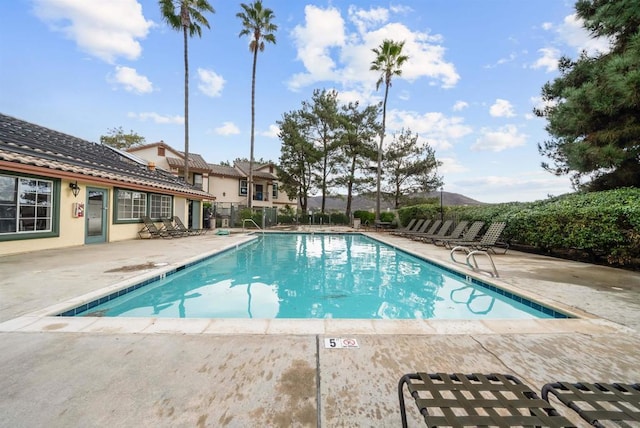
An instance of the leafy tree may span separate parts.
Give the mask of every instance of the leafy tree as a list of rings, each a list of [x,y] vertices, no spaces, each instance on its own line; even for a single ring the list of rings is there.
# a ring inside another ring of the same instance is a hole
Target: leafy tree
[[[271,22],[275,15],[270,8],[263,8],[261,0],[257,0],[251,4],[240,3],[243,10],[235,15],[242,21],[242,29],[238,36],[243,36],[247,35],[252,37],[249,48],[253,55],[252,76],[251,105],[251,125],[250,148],[250,164],[248,188],[248,207],[252,208],[253,188],[254,137],[255,127],[255,89],[257,57],[258,51],[264,51],[265,42],[276,44],[276,39],[274,34],[277,29],[277,25]]]
[[[339,152],[336,150],[339,145],[339,140],[337,134],[339,124],[338,115],[337,91],[314,90],[311,102],[304,101],[302,104],[301,116],[309,141],[315,144],[321,156],[317,168],[316,176],[318,181],[318,185],[322,193],[321,212],[324,213],[325,209],[326,198],[329,192],[330,177],[336,172],[335,166]]]
[[[289,198],[296,198],[303,212],[306,212],[308,205],[308,196],[318,190],[314,186],[313,174],[314,166],[319,160],[321,155],[313,143],[309,141],[300,111],[294,111],[283,114],[283,119],[277,122],[280,128],[279,136],[282,141],[280,158],[278,168],[278,177],[281,184],[280,189],[286,193]]]
[[[188,95],[189,91],[189,83],[188,44],[188,37],[201,36],[201,25],[210,28],[209,23],[204,14],[206,12],[216,13],[213,7],[209,4],[207,0],[159,0],[159,3],[163,20],[172,28],[178,31],[182,30],[183,34],[184,56],[184,66],[185,70],[184,77],[185,143],[184,176],[185,182],[189,183],[189,99]]]
[[[601,190],[629,186],[640,186],[640,30],[640,4],[635,0],[581,0],[576,3],[577,16],[584,20],[584,25],[594,37],[607,37],[611,42],[611,51],[590,56],[585,51],[574,61],[564,56],[559,63],[560,77],[544,85],[541,95],[548,107],[534,110],[537,115],[548,119],[546,129],[553,138],[538,145],[540,153],[551,160],[553,165],[543,162],[542,167],[557,175],[570,174],[574,187],[589,190]]]
[[[391,85],[392,76],[400,76],[402,72],[402,67],[409,57],[401,53],[405,42],[396,42],[392,40],[385,39],[379,47],[372,49],[375,54],[375,58],[371,65],[370,70],[380,72],[380,77],[376,83],[376,91],[384,81],[385,86],[385,92],[382,111],[382,124],[380,132],[380,141],[378,149],[377,182],[376,203],[376,221],[380,221],[381,190],[382,154],[386,120],[386,109],[389,89]]]
[[[340,161],[336,166],[338,174],[333,184],[347,188],[346,213],[348,219],[351,215],[351,206],[354,192],[361,192],[372,187],[372,180],[370,176],[370,161],[375,160],[377,148],[373,140],[380,131],[380,126],[377,120],[381,105],[372,105],[360,110],[358,101],[342,106],[339,117],[340,125]]]
[[[124,150],[141,145],[145,142],[145,138],[139,135],[132,130],[129,133],[125,134],[122,127],[109,129],[106,135],[101,135],[100,140],[101,144],[107,145],[115,148]]]
[[[437,169],[442,163],[436,160],[434,150],[427,144],[421,147],[418,143],[418,135],[404,129],[398,134],[394,134],[392,142],[386,149],[383,161],[383,167],[385,171],[386,181],[385,192],[393,201],[396,209],[400,208],[403,197],[419,191],[429,192],[441,186],[442,182],[437,175]]]

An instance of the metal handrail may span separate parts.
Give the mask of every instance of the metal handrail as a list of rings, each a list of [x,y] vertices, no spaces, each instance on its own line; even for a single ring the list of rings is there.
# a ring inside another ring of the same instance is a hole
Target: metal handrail
[[[466,264],[468,267],[477,272],[484,272],[489,274],[493,277],[499,278],[499,275],[497,269],[491,255],[487,251],[481,250],[472,250],[465,246],[457,246],[451,249],[450,255],[451,259],[456,263],[462,264]],[[476,255],[484,255],[489,259],[492,269],[490,270],[480,268],[476,259]],[[462,251],[466,253],[466,257],[465,262],[463,262],[456,260],[454,254],[457,251]],[[473,260],[473,264],[472,264],[470,260]]]
[[[256,222],[252,219],[250,218],[248,219],[243,219],[242,228],[243,226],[243,232],[245,229],[245,223],[248,222],[253,223],[257,229],[261,230],[264,235],[264,232],[260,226],[255,223]]]

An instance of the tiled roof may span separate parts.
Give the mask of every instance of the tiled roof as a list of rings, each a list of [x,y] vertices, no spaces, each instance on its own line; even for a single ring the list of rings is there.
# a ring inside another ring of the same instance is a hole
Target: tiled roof
[[[189,167],[191,170],[195,169],[200,170],[207,171],[209,170],[209,166],[203,158],[199,154],[195,154],[189,153]],[[167,155],[166,159],[170,167],[175,168],[180,168],[184,167],[184,152],[179,152],[182,156],[182,158],[168,157]]]
[[[218,165],[212,164],[208,164],[210,172],[210,175],[214,175],[228,177],[241,178],[246,176],[239,172],[236,168],[228,166]]]
[[[211,199],[213,196],[186,184],[177,177],[160,169],[150,170],[147,166],[136,161],[134,157],[105,145],[94,143],[5,115],[0,114],[0,160],[20,164],[29,165],[109,180],[124,184],[128,183]]]
[[[269,164],[259,164],[254,162],[253,174],[255,178],[256,177],[267,179],[276,180],[277,176],[271,173],[263,171],[256,171],[260,168]],[[247,177],[249,176],[250,162],[246,162],[235,162],[235,166],[243,172]]]

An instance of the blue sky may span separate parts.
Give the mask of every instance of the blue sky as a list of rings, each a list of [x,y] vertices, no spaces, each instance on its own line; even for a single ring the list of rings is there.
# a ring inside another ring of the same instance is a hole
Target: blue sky
[[[410,57],[400,77],[394,80],[388,97],[387,135],[406,127],[419,134],[421,142],[430,144],[443,164],[444,189],[485,202],[531,201],[572,191],[568,177],[556,177],[542,169],[537,144],[548,138],[544,120],[534,117],[531,110],[540,103],[541,86],[558,76],[557,60],[562,54],[575,58],[583,48],[590,52],[607,49],[604,41],[591,39],[574,15],[573,2],[561,0],[492,0],[318,1],[264,0],[263,5],[275,11],[277,45],[269,45],[258,55],[256,93],[256,133],[255,156],[277,162],[281,151],[275,122],[310,98],[314,89],[336,89],[342,102],[359,100],[362,105],[379,102],[385,92],[374,88],[378,75],[369,70],[375,48],[386,38],[405,41],[404,52]],[[184,147],[183,55],[182,34],[164,25],[156,0],[13,0],[3,2],[0,20],[0,112],[95,142],[110,129],[122,126],[145,137],[147,144],[161,140],[181,151]],[[203,29],[202,37],[189,39],[190,81],[190,152],[201,154],[210,164],[250,156],[250,98],[252,57],[246,37],[238,38],[240,2],[209,0],[217,13],[207,16],[212,29]]]

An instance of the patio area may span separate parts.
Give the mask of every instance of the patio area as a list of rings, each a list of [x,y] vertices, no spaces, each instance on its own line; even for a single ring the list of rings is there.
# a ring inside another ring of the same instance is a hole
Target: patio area
[[[488,321],[386,320],[254,320],[67,318],[45,316],[49,308],[103,288],[142,278],[169,266],[177,266],[250,239],[244,232],[221,236],[211,233],[187,238],[160,240],[137,240],[0,257],[0,363],[4,369],[0,381],[0,426],[15,427],[51,426],[230,427],[395,427],[401,425],[396,385],[403,374],[414,372],[511,373],[538,392],[544,383],[556,381],[640,382],[640,369],[637,352],[640,346],[640,273],[509,251],[494,258],[500,279],[482,278],[549,304],[583,315],[579,319],[561,320]],[[448,250],[383,233],[367,232],[393,245],[453,267]],[[324,338],[354,338],[359,348],[325,349]],[[425,426],[410,398],[408,402],[409,427]],[[555,407],[580,427],[586,424],[556,402]]]

